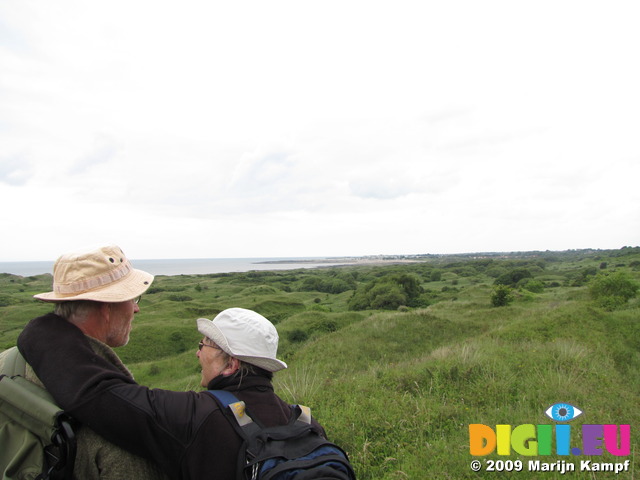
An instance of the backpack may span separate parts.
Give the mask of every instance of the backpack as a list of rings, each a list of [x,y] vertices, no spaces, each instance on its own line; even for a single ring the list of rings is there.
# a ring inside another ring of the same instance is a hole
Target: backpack
[[[355,474],[346,453],[339,447],[322,437],[318,429],[311,422],[311,414],[309,408],[299,405],[291,405],[292,415],[288,424],[272,427],[265,427],[256,419],[252,419],[245,410],[245,403],[238,400],[231,392],[212,389],[208,392],[215,397],[231,423],[244,440],[238,459],[237,480],[287,480],[291,479],[304,480],[318,479],[335,480],[355,480]]]
[[[15,346],[5,352],[5,362],[0,374],[0,470],[2,480],[55,480],[72,479],[76,450],[75,437],[70,418],[55,404],[53,399],[47,391],[24,378],[26,370],[26,362]]]

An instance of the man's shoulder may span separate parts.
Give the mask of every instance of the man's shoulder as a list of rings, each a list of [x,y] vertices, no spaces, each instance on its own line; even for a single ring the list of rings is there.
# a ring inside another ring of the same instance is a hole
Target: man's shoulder
[[[13,376],[14,375],[24,375],[26,368],[26,362],[15,346],[0,352],[0,374]]]
[[[92,349],[93,349],[94,353],[98,355],[109,362],[116,367],[123,373],[131,378],[133,378],[132,374],[113,349],[104,343],[94,338],[87,335],[87,338]]]
[[[5,359],[9,354],[11,350],[18,348],[16,347],[11,347],[9,348],[4,350],[0,352],[0,367],[4,365]]]
[[[6,359],[10,352],[8,351],[11,349],[7,349],[0,352],[0,374],[2,374],[4,367]],[[15,347],[10,347],[13,348],[17,348]]]

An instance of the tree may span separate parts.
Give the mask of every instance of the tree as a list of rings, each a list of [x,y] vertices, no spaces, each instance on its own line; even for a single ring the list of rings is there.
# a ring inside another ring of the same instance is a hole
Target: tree
[[[433,270],[430,276],[430,281],[435,282],[437,282],[441,280],[442,276],[442,271],[440,270]]]

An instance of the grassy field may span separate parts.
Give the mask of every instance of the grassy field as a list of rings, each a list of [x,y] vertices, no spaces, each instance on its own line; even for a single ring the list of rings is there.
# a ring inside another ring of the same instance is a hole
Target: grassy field
[[[159,276],[141,302],[129,345],[116,350],[141,383],[154,387],[179,390],[198,389],[200,374],[194,351],[200,337],[194,325],[197,317],[212,318],[219,310],[234,306],[254,309],[274,321],[280,334],[280,355],[291,367],[276,375],[276,390],[288,401],[309,405],[332,439],[348,451],[360,479],[451,479],[484,478],[497,474],[504,478],[640,478],[640,410],[640,302],[636,294],[625,298],[599,295],[595,285],[619,278],[633,285],[640,284],[640,248],[626,248],[608,251],[532,252],[504,255],[429,257],[415,264],[205,275]],[[571,423],[571,447],[582,447],[582,424],[630,424],[630,455],[617,457],[605,451],[601,456],[522,455],[515,453],[474,457],[469,452],[469,424],[500,425],[556,425],[544,412],[558,402],[567,402],[585,412]],[[32,317],[50,311],[49,306],[30,299],[33,294],[50,290],[51,276],[21,277],[0,274],[0,349],[12,346],[23,325]],[[577,472],[529,472],[529,460],[553,465],[574,464]],[[625,472],[578,471],[586,459],[593,465],[629,463]],[[497,308],[492,301],[496,280],[508,288],[511,301]],[[367,298],[379,308],[354,309],[355,298]],[[522,471],[485,472],[488,466],[514,470],[522,463]],[[473,472],[470,467],[472,460],[481,460],[483,471]]]

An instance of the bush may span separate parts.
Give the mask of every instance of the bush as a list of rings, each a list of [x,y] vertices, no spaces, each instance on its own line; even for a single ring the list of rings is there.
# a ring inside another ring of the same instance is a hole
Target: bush
[[[185,295],[169,295],[168,300],[176,302],[189,302],[193,300],[192,297]]]
[[[0,307],[3,307],[13,305],[20,303],[19,299],[7,294],[0,294]]]
[[[316,291],[325,293],[338,294],[354,288],[354,285],[342,279],[336,278],[329,278],[329,279],[318,276],[313,276],[305,278],[300,287],[300,291]]]
[[[403,305],[411,307],[421,306],[421,296],[424,290],[421,286],[419,277],[413,274],[388,274],[377,279],[358,288],[350,300],[349,305],[350,310],[382,309],[389,310],[394,310]]]
[[[611,274],[600,274],[593,278],[589,284],[589,293],[592,299],[600,306],[608,310],[612,310],[625,304],[632,298],[636,296],[640,286],[635,282],[624,272],[616,272]]]
[[[541,281],[537,280],[529,280],[525,283],[524,288],[527,290],[533,293],[542,293],[544,290],[544,285]]]
[[[494,289],[491,295],[491,304],[495,307],[500,307],[509,305],[514,299],[511,287],[504,285],[497,285]]]
[[[392,310],[396,309],[401,305],[406,305],[407,301],[407,295],[402,291],[400,287],[387,284],[379,284],[371,290],[370,307],[374,309],[385,309]]]
[[[499,276],[495,281],[495,285],[516,286],[521,280],[534,277],[528,269],[524,268],[516,268]]]
[[[306,332],[301,329],[296,329],[290,332],[289,331],[288,338],[290,342],[296,343],[303,342],[307,340],[308,336],[307,332]]]

